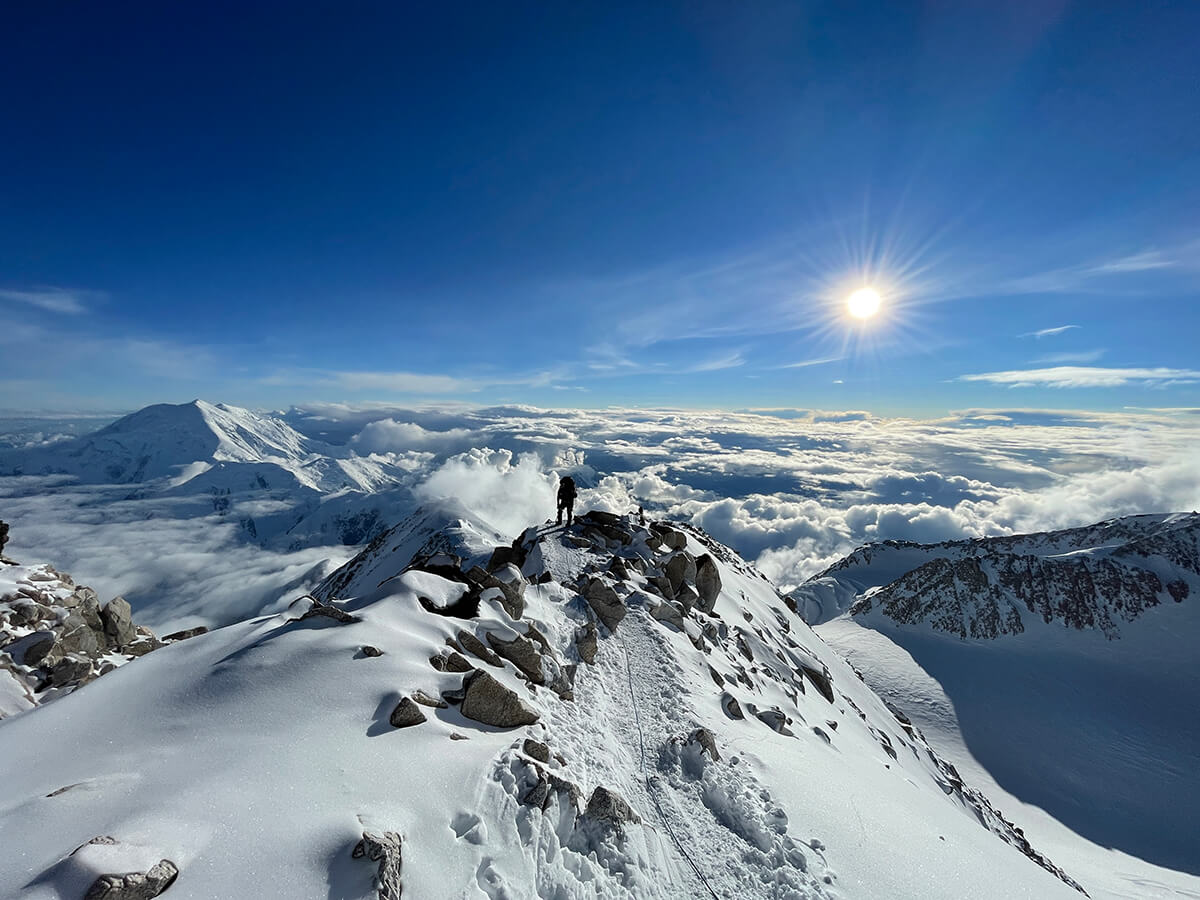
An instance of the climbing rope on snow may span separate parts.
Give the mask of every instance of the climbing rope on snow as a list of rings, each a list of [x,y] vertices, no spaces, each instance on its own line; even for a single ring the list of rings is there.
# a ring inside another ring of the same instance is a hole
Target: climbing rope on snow
[[[647,770],[644,732],[641,725],[637,699],[633,683],[629,653],[623,639],[614,632],[613,636],[617,638],[625,657],[628,682],[635,722],[639,738],[642,774],[646,784],[647,793],[658,813],[659,818],[677,849],[690,866],[714,900],[720,900],[697,864],[688,853],[674,831],[655,793],[652,780]]]

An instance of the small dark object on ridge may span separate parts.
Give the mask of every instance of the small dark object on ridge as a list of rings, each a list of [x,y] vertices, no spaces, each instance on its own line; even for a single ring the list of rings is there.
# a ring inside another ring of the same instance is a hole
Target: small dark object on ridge
[[[577,493],[576,484],[571,476],[564,476],[561,480],[557,495],[557,524],[561,525],[564,510],[566,511],[568,527],[573,523],[573,508]]]

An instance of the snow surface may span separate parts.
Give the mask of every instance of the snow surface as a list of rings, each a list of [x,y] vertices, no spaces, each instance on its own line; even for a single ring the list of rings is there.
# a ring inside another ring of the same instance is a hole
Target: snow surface
[[[611,556],[551,532],[539,540],[553,580],[528,587],[523,621],[485,600],[478,619],[460,620],[427,612],[417,596],[445,606],[463,586],[426,572],[406,571],[397,553],[390,574],[374,566],[340,595],[357,622],[298,617],[309,601],[155,651],[44,707],[0,721],[0,766],[7,789],[0,797],[0,894],[33,898],[79,897],[82,872],[136,870],[161,857],[176,862],[182,872],[166,897],[373,898],[373,867],[350,857],[364,829],[402,834],[404,896],[481,898],[688,897],[719,897],[1068,898],[1080,895],[981,824],[974,810],[944,783],[943,772],[842,659],[785,608],[771,585],[724,551],[717,564],[724,587],[707,625],[727,628],[728,639],[705,641],[692,617],[685,633],[651,618],[639,575],[620,585],[631,611],[612,636],[602,628],[596,665],[578,665],[572,701],[525,685],[511,666],[486,669],[541,711],[538,725],[505,731],[465,719],[456,707],[426,710],[428,722],[397,731],[387,719],[400,696],[421,689],[433,695],[457,687],[463,676],[437,671],[427,662],[459,628],[510,634],[535,624],[563,660],[572,660],[571,636],[588,613],[571,585],[573,572],[607,566]],[[520,749],[526,735],[542,740],[558,755],[549,768],[583,792],[602,785],[626,799],[642,822],[615,829],[581,816],[558,794],[544,811],[517,802],[533,771]],[[815,688],[796,692],[799,664],[820,666],[835,686],[832,704]],[[681,740],[700,724],[712,730],[721,758],[715,762]],[[100,834],[120,841],[98,863],[70,853]],[[742,721],[725,717],[713,671],[748,712]],[[750,713],[774,708],[791,720],[790,735],[775,731]],[[688,547],[695,555],[711,550],[692,535]],[[365,643],[382,649],[380,657],[363,656]]]

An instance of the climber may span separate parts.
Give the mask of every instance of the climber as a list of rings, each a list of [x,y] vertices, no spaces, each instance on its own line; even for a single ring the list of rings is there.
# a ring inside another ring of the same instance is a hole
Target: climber
[[[571,525],[573,521],[573,507],[577,494],[575,482],[571,476],[565,476],[561,479],[557,497],[557,524],[562,524],[564,508],[567,515],[567,524]]]

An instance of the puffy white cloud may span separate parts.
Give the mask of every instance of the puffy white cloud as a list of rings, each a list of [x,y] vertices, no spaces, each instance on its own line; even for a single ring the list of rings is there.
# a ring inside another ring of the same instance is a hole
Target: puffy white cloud
[[[408,450],[443,449],[462,446],[474,434],[471,430],[463,428],[453,428],[443,431],[429,430],[414,422],[398,421],[392,417],[369,422],[349,443],[359,452],[374,453],[403,452]]]

